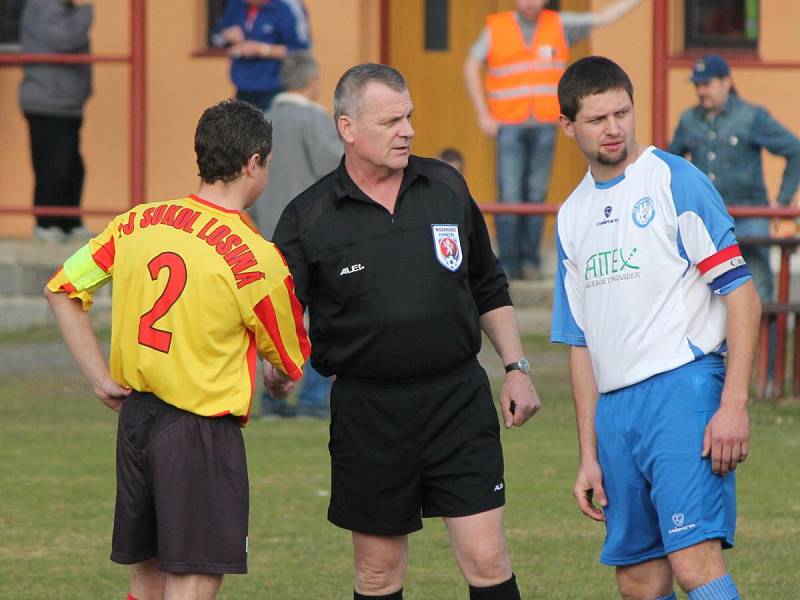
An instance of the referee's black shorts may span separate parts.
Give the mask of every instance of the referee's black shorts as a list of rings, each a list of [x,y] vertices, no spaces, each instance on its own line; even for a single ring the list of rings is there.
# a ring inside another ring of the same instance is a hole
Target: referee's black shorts
[[[332,523],[348,530],[377,535],[404,535],[422,528],[421,517],[456,517],[472,515],[505,505],[503,458],[499,432],[499,422],[486,373],[474,359],[466,365],[442,377],[418,383],[383,385],[339,377],[334,383],[331,394],[330,452],[332,467],[332,492],[328,515]]]
[[[216,418],[204,417],[177,408],[162,401],[156,395],[133,391],[125,401],[119,419],[117,445],[117,491],[111,560],[123,564],[133,564],[157,557],[160,570],[169,573],[219,574],[247,572],[247,545],[249,502],[249,486],[244,444],[239,421],[230,415]]]

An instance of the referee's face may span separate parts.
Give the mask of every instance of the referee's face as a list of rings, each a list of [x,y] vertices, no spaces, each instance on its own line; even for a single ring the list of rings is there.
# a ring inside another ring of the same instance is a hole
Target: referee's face
[[[367,85],[363,91],[358,112],[351,120],[350,126],[343,136],[348,152],[353,154],[355,158],[378,173],[392,172],[404,169],[407,165],[410,154],[412,140],[415,134],[411,121],[413,106],[408,90],[396,91],[381,83],[373,82]]]

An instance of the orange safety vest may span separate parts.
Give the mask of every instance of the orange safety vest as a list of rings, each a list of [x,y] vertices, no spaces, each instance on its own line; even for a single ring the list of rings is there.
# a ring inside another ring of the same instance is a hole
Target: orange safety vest
[[[497,121],[504,124],[524,123],[532,114],[538,122],[549,123],[557,121],[560,111],[557,95],[557,86],[566,66],[569,51],[560,16],[556,11],[542,10],[539,15],[531,45],[526,44],[514,11],[492,14],[487,19],[490,46],[487,57],[487,73],[485,84],[490,112]]]

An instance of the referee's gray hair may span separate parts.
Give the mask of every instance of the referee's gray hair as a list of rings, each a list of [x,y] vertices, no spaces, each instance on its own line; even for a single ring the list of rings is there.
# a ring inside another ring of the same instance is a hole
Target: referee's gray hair
[[[281,80],[285,89],[290,90],[300,90],[306,87],[313,78],[319,76],[319,68],[316,61],[308,51],[294,51],[289,53],[283,61],[281,69]]]
[[[333,102],[334,112],[334,122],[337,123],[341,115],[355,116],[359,109],[363,91],[369,83],[374,82],[380,83],[397,92],[401,92],[407,89],[406,81],[400,72],[387,65],[372,63],[364,63],[352,67],[345,72],[339,80],[335,89]]]

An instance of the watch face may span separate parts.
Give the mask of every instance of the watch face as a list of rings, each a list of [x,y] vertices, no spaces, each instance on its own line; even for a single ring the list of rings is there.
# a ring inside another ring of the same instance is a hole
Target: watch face
[[[521,358],[517,363],[521,370],[526,374],[530,372],[530,364],[527,358]]]

